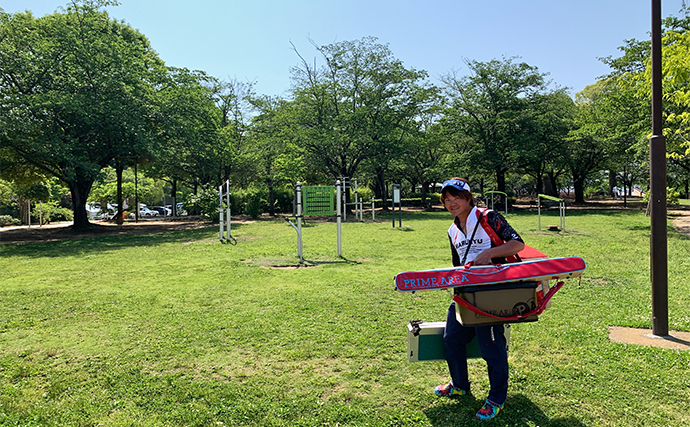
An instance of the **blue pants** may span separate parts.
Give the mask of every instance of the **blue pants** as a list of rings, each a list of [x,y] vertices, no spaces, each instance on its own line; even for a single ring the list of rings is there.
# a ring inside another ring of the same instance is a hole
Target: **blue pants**
[[[448,310],[445,330],[443,335],[445,357],[447,362],[454,387],[470,391],[470,382],[468,378],[468,372],[466,350],[466,346],[476,335],[482,356],[487,364],[490,387],[488,399],[497,404],[503,404],[507,397],[509,371],[507,351],[503,325],[467,327],[461,325],[456,318],[455,302],[452,302]]]

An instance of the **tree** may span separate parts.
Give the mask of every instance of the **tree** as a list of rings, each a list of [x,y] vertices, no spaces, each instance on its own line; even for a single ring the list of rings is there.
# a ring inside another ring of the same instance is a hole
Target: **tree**
[[[450,107],[447,113],[449,121],[454,121],[456,127],[475,142],[472,152],[472,165],[483,165],[494,173],[498,191],[505,191],[505,173],[517,168],[517,143],[525,131],[521,123],[532,99],[546,91],[545,74],[539,72],[537,68],[524,63],[516,63],[514,58],[504,58],[500,60],[494,60],[487,62],[465,61],[471,75],[459,77],[454,73],[444,76],[445,89],[450,101]]]
[[[526,107],[520,124],[523,131],[516,142],[516,161],[518,169],[534,178],[537,193],[547,193],[558,197],[558,185],[555,179],[565,171],[564,160],[567,155],[568,148],[567,141],[568,132],[573,129],[576,109],[572,99],[562,90],[558,90],[548,93],[535,95]],[[544,190],[544,181],[549,178],[549,191]]]
[[[302,151],[296,144],[294,117],[294,104],[285,100],[268,97],[253,100],[253,102],[259,113],[254,117],[251,129],[254,151],[253,162],[256,166],[256,172],[263,184],[268,188],[269,198],[268,202],[269,212],[271,216],[275,215],[275,191],[276,187],[294,183],[300,179],[304,172]]]
[[[113,2],[84,0],[72,2],[65,12],[34,18],[30,13],[0,14],[0,94],[4,102],[0,105],[0,117],[3,127],[0,137],[0,146],[10,148],[28,163],[51,175],[59,178],[69,187],[73,202],[75,230],[88,227],[89,223],[85,208],[88,195],[99,171],[114,159],[140,156],[142,148],[150,137],[147,119],[151,116],[150,105],[152,71],[162,64],[144,36],[129,26],[111,19],[100,8]]]
[[[385,168],[391,158],[400,153],[400,144],[414,117],[418,114],[419,90],[423,81],[427,76],[426,72],[404,67],[401,61],[395,58],[387,45],[380,44],[371,36],[359,40],[342,42],[319,47],[315,46],[325,62],[323,67],[312,66],[301,56],[301,66],[293,68],[294,94],[298,123],[301,128],[299,144],[307,153],[307,162],[322,170],[332,177],[354,177],[364,161],[374,159],[378,183],[377,194],[384,188]]]
[[[648,138],[650,133],[651,89],[651,44],[649,40],[640,41],[634,39],[626,41],[620,49],[624,54],[617,58],[608,57],[603,59],[613,70],[606,78],[610,86],[615,83],[616,91],[610,91],[609,98],[617,99],[615,115],[620,124],[615,135],[617,139],[611,149],[617,153],[626,152],[630,161],[619,166],[623,172],[620,178],[635,179],[635,171],[644,171],[648,158]],[[677,186],[685,186],[685,192],[690,193],[690,141],[687,137],[690,126],[690,65],[687,59],[687,52],[690,47],[690,9],[684,6],[681,12],[683,16],[666,18],[663,22],[663,71],[664,133],[667,142],[669,179],[678,181]],[[620,144],[630,147],[626,150],[622,150]]]
[[[444,136],[444,129],[441,123],[441,99],[437,98],[435,104],[419,115],[417,119],[413,121],[414,126],[407,134],[403,142],[403,154],[396,162],[399,173],[412,183],[413,189],[418,182],[421,188],[421,203],[423,207],[427,207],[426,200],[428,190],[431,184],[443,181],[447,174],[445,167],[444,160],[452,151],[452,145]]]
[[[150,176],[166,180],[171,183],[173,200],[177,195],[177,187],[179,183],[185,183],[192,188],[201,187],[206,188],[217,187],[227,176],[223,171],[226,164],[230,163],[229,149],[220,134],[221,113],[215,102],[214,91],[218,81],[202,72],[176,68],[168,68],[165,77],[156,88],[155,99],[156,106],[155,125],[155,147],[153,151],[153,160],[147,169]]]
[[[569,134],[568,164],[571,171],[575,196],[575,203],[581,204],[585,203],[584,197],[585,183],[589,175],[593,172],[601,170],[608,161],[609,150],[606,140],[609,134],[609,123],[607,119],[604,99],[601,95],[603,84],[599,83],[592,87],[588,87],[576,96],[577,112],[575,120],[576,127]]]

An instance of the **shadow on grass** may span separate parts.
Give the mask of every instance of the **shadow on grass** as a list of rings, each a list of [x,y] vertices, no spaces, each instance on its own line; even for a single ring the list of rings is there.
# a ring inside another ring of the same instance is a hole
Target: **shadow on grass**
[[[78,238],[65,240],[42,242],[33,242],[22,244],[14,244],[0,245],[0,255],[5,256],[34,256],[38,254],[42,257],[71,257],[87,254],[108,252],[130,247],[146,247],[169,243],[193,241],[212,239],[218,240],[218,226],[212,226],[187,230],[170,231],[161,233],[128,235],[124,234]],[[240,229],[244,224],[233,225],[233,231]],[[235,245],[236,241],[228,244],[231,246]]]
[[[584,217],[596,215],[613,216],[637,216],[641,212],[637,209],[629,209],[625,210],[619,209],[588,209],[576,210],[566,210],[566,217]],[[453,217],[446,211],[437,210],[428,212],[420,211],[408,211],[402,213],[402,222],[404,227],[406,221],[436,220]],[[538,215],[536,210],[515,210],[508,212],[509,216],[530,217]],[[387,222],[391,223],[391,216],[390,212],[385,212],[377,215],[376,222]],[[557,209],[547,211],[542,209],[541,213],[542,217],[559,217],[560,213]],[[398,217],[396,212],[396,229],[398,222]],[[497,211],[503,215],[504,211]]]
[[[347,265],[354,265],[361,264],[361,261],[352,260],[342,257],[340,259],[326,260],[320,260],[310,259],[304,258],[304,263],[309,266],[330,265],[334,264]]]
[[[545,415],[542,410],[527,397],[521,394],[509,396],[505,404],[505,409],[495,418],[488,422],[493,426],[522,426],[526,427],[539,426],[552,426],[585,427],[583,422],[573,417],[552,419]],[[446,400],[446,404],[437,405],[425,411],[426,416],[433,426],[461,426],[478,425],[479,421],[475,417],[476,411],[483,405],[484,401],[472,396],[464,396],[456,399]]]

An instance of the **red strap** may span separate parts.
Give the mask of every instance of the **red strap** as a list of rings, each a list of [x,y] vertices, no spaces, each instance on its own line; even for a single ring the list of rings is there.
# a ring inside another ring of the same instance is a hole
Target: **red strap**
[[[500,246],[505,243],[498,235],[496,231],[489,225],[486,213],[490,211],[490,209],[484,208],[477,208],[477,217],[482,227],[488,235],[490,239],[495,246]],[[511,255],[505,258],[508,263],[520,262],[520,259],[515,255]]]
[[[540,302],[535,309],[523,314],[515,314],[517,315],[503,317],[494,315],[486,312],[474,306],[458,295],[454,295],[453,300],[457,303],[477,314],[498,319],[505,321],[514,321],[523,319],[533,315],[540,315],[545,309],[547,304],[556,292],[563,286],[564,282],[560,281],[553,287],[549,291]]]

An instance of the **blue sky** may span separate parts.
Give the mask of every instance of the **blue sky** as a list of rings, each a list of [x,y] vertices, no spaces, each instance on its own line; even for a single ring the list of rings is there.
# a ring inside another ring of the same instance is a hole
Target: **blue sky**
[[[627,39],[649,39],[651,1],[635,0],[423,0],[284,0],[120,0],[120,6],[107,8],[112,17],[125,21],[148,37],[153,47],[168,65],[200,70],[224,80],[253,81],[257,94],[285,95],[290,87],[290,68],[299,65],[299,59],[291,47],[291,41],[307,60],[319,58],[309,40],[322,45],[374,35],[380,43],[388,44],[394,55],[407,66],[428,71],[432,82],[438,84],[440,76],[456,70],[460,76],[467,73],[463,59],[485,61],[506,56],[515,56],[547,73],[555,85],[570,88],[573,95],[610,70],[597,58],[620,54],[618,48]],[[0,0],[0,7],[10,13],[29,10],[39,17],[67,4],[67,0]],[[683,0],[662,0],[663,16],[678,15]]]

